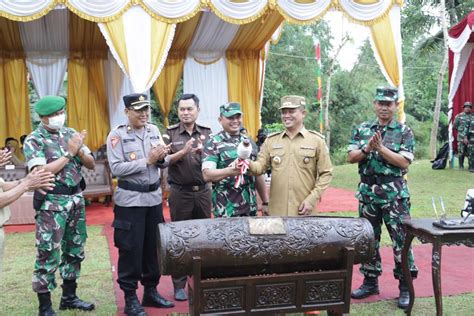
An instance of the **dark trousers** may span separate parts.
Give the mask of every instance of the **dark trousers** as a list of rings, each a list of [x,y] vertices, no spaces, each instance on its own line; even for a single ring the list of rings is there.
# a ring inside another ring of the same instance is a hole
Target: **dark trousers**
[[[210,218],[212,206],[211,193],[211,189],[207,188],[196,192],[188,192],[171,187],[168,199],[172,221],[177,221]],[[177,275],[172,275],[173,284],[175,290],[184,288],[187,280],[187,276]]]
[[[157,225],[164,222],[162,204],[150,207],[123,207],[116,205],[114,208],[114,242],[119,251],[118,266],[118,282],[122,290],[127,291],[135,291],[139,280],[145,288],[152,287],[156,287],[159,282],[160,276],[157,254]]]

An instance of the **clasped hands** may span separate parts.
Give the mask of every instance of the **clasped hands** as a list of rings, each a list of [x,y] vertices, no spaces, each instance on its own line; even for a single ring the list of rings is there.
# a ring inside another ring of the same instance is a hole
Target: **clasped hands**
[[[369,153],[373,151],[374,150],[379,151],[383,148],[384,148],[382,136],[380,131],[377,131],[370,139],[367,145],[367,146],[363,149]]]
[[[81,151],[82,146],[84,145],[84,141],[87,135],[87,130],[83,130],[79,133],[74,133],[68,141],[68,152],[73,156],[79,155]]]
[[[148,154],[147,160],[147,164],[150,165],[157,164],[155,163],[159,162],[163,161],[165,157],[169,154],[170,150],[170,148],[172,144],[171,143],[167,145],[161,144],[160,144],[156,146],[152,147]]]

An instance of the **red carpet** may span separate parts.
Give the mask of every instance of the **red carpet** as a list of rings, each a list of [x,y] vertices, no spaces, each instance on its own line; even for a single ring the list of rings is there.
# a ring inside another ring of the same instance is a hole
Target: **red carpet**
[[[474,291],[474,268],[474,249],[460,246],[445,247],[442,250],[441,274],[443,295],[455,295]],[[107,237],[109,244],[109,250],[113,275],[113,280],[117,279],[116,265],[118,254],[113,242],[113,229],[111,225],[113,218],[113,208],[95,203],[86,208],[87,225],[104,225],[103,233]],[[393,299],[398,296],[398,283],[393,277],[392,271],[394,265],[391,247],[384,247],[381,252],[384,272],[380,279],[380,294],[363,300],[352,300],[352,303],[371,302],[375,301]],[[415,261],[420,271],[418,278],[414,281],[416,297],[428,297],[433,295],[431,276],[431,245],[422,245],[414,247],[415,255]],[[329,188],[319,206],[319,212],[357,210],[357,201],[353,196],[353,191]],[[147,308],[148,315],[167,315],[173,312],[187,313],[188,309],[188,302],[175,302],[176,306],[171,309],[165,309]],[[170,276],[162,276],[158,289],[163,296],[169,299],[173,299],[173,288]],[[119,315],[123,315],[124,300],[123,295],[116,282],[114,282],[116,302],[118,307]],[[6,233],[34,231],[34,225],[19,225],[15,226],[5,226]],[[357,288],[363,280],[356,265],[353,275],[353,289]],[[165,219],[169,222],[169,210],[165,204]],[[139,299],[142,294],[142,290],[139,286]]]

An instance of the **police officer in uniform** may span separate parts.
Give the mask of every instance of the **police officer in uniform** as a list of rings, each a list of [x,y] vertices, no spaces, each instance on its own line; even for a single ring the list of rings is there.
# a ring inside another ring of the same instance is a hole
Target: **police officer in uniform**
[[[350,295],[355,299],[360,299],[379,293],[378,278],[382,272],[380,252],[381,225],[384,221],[391,238],[395,264],[394,277],[399,280],[399,293],[398,307],[405,309],[409,304],[409,294],[407,284],[403,276],[401,262],[401,254],[406,234],[402,220],[410,218],[410,197],[407,184],[403,177],[414,158],[414,136],[412,130],[407,126],[396,121],[394,117],[398,107],[398,90],[390,87],[377,87],[374,101],[375,119],[363,123],[354,129],[348,147],[348,161],[359,165],[360,182],[356,196],[359,201],[359,216],[368,219],[373,227],[376,242],[374,255],[370,261],[361,265],[360,271],[364,276],[363,284]],[[418,270],[414,263],[413,253],[410,248],[409,257],[409,265],[412,276],[416,278]]]
[[[175,305],[171,302],[165,299],[156,290],[160,277],[156,247],[157,225],[164,222],[162,206],[162,193],[160,185],[160,169],[166,166],[164,159],[168,152],[168,146],[164,145],[160,132],[155,125],[148,123],[149,118],[150,104],[146,94],[131,94],[123,97],[128,123],[117,127],[110,132],[107,139],[107,155],[112,174],[118,178],[118,187],[114,195],[114,242],[119,251],[118,266],[118,282],[125,295],[125,306],[124,313],[128,315],[146,315],[142,306],[169,308]],[[144,287],[144,293],[141,305],[136,294],[138,280]]]
[[[282,132],[274,133],[268,136],[260,150],[256,161],[250,161],[250,171],[255,174],[261,174],[271,168],[272,176],[270,191],[269,213],[273,216],[294,216],[311,214],[317,202],[332,179],[332,166],[328,150],[322,135],[316,132],[308,130],[304,127],[304,119],[306,115],[305,104],[305,98],[301,96],[286,96],[281,99],[281,118],[286,130]]]
[[[93,169],[96,165],[90,151],[84,144],[86,130],[79,133],[72,129],[64,126],[65,120],[65,99],[57,96],[45,96],[35,104],[35,110],[42,122],[26,139],[24,145],[24,154],[30,171],[38,168],[55,174],[54,189],[46,192],[35,191],[33,206],[36,211],[36,245],[37,251],[32,283],[33,290],[37,293],[39,302],[39,315],[56,315],[51,306],[50,292],[56,288],[55,272],[59,266],[61,276],[63,280],[63,292],[60,303],[59,309],[77,309],[87,311],[94,310],[94,304],[80,300],[76,295],[77,284],[75,279],[79,278],[81,263],[85,259],[84,250],[86,239],[85,204],[81,184],[83,180],[81,172],[83,164],[87,169]]]
[[[164,135],[165,141],[171,143],[170,154],[166,159],[169,163],[168,172],[168,180],[170,187],[170,191],[168,199],[172,221],[177,221],[195,219],[210,218],[212,205],[210,185],[205,182],[202,175],[201,166],[202,146],[203,142],[207,141],[211,133],[211,129],[196,123],[200,110],[198,97],[193,94],[184,94],[178,101],[178,115],[180,123],[170,126],[167,130],[167,135]],[[184,288],[186,284],[187,276],[173,276],[173,282],[176,300],[181,301],[188,300]]]

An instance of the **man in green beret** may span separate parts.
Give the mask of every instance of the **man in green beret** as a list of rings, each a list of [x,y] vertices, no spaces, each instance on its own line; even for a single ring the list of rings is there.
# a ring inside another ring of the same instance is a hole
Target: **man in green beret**
[[[240,168],[234,163],[238,157],[237,149],[238,145],[244,141],[248,141],[251,147],[251,152],[250,159],[255,159],[258,152],[256,144],[246,135],[241,132],[242,122],[242,113],[240,104],[236,102],[230,102],[220,106],[220,114],[219,121],[222,126],[223,130],[213,136],[205,143],[203,152],[202,165],[202,169],[204,181],[209,182],[213,182],[212,193],[213,212],[215,217],[256,216],[258,211],[256,192],[258,192],[263,204],[262,212],[266,212],[268,201],[263,176],[255,176],[247,174],[243,175],[244,179],[240,185],[236,186],[236,177],[241,175]]]
[[[56,315],[52,307],[50,292],[56,288],[55,273],[58,267],[63,281],[63,290],[59,309],[77,309],[85,311],[94,310],[94,305],[78,298],[76,294],[77,285],[76,280],[80,275],[81,263],[84,259],[84,248],[86,240],[85,204],[82,192],[83,182],[81,171],[82,165],[92,170],[96,165],[89,149],[83,144],[87,133],[84,129],[80,134],[71,128],[65,127],[65,99],[57,96],[45,96],[36,103],[35,110],[41,121],[37,128],[26,139],[24,145],[24,153],[29,171],[41,169],[55,174],[54,189],[46,193],[35,191],[33,205],[36,211],[36,245],[37,251],[32,283],[33,290],[37,293],[39,304],[39,315]]]

